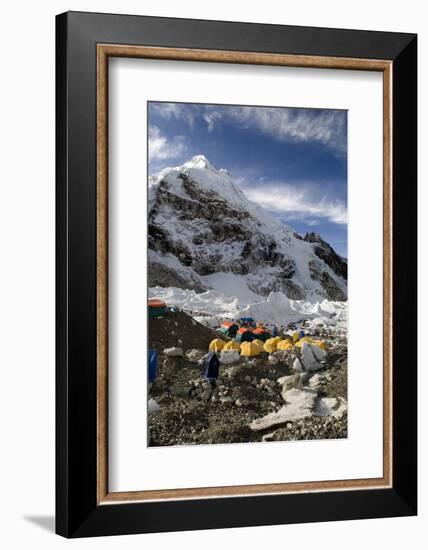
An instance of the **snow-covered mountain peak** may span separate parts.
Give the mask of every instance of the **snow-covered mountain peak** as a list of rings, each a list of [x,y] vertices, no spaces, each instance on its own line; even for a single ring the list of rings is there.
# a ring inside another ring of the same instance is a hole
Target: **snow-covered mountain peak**
[[[182,167],[183,169],[190,168],[196,168],[209,170],[213,172],[217,172],[216,168],[213,165],[204,155],[200,154],[199,155],[195,155],[192,159],[183,164]]]
[[[183,197],[192,196],[193,200],[202,195],[206,198],[221,200],[227,203],[228,207],[249,213],[257,222],[268,230],[293,233],[292,228],[278,221],[270,215],[268,211],[262,208],[257,204],[249,200],[241,188],[230,175],[227,169],[222,168],[218,169],[203,155],[196,155],[190,160],[179,166],[173,167],[167,167],[155,174],[149,176],[149,198],[152,204],[158,192],[167,191]]]
[[[277,220],[266,210],[248,199],[242,189],[224,169],[217,170],[204,155],[196,155],[192,159],[180,166],[166,168],[149,177],[149,253],[151,286],[171,286],[199,290],[216,287],[217,282],[232,281],[234,290],[242,288],[261,296],[266,296],[272,291],[284,292],[291,299],[313,298],[346,299],[346,261],[337,256],[333,249],[317,235],[309,234],[303,238],[296,234],[293,229]]]

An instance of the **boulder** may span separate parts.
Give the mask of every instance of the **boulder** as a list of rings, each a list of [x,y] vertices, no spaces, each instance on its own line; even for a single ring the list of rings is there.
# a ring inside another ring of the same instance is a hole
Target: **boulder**
[[[336,418],[341,418],[347,410],[347,404],[346,400],[340,397],[334,398],[330,398],[326,397],[318,399],[318,400],[315,406],[314,413],[317,416],[332,416]]]
[[[233,400],[232,398],[228,396],[226,396],[222,397],[224,396],[220,397],[220,402],[223,404],[227,403],[231,403]]]
[[[289,390],[290,389],[300,386],[301,378],[300,380],[300,375],[299,373],[295,373],[295,374],[284,376],[278,379],[277,382],[281,387],[282,385],[282,391],[285,392]]]
[[[309,386],[310,388],[315,390],[319,390],[323,387],[326,382],[326,378],[323,374],[317,373],[313,375],[312,375],[309,380]]]
[[[191,362],[194,363],[198,363],[204,358],[205,354],[206,353],[202,351],[197,349],[192,349],[188,351],[187,351],[185,355],[186,359]]]
[[[295,358],[293,362],[293,369],[295,372],[296,373],[300,373],[304,370],[303,369],[302,363],[299,358]]]
[[[148,415],[150,415],[160,410],[161,408],[160,406],[155,400],[151,398],[148,402]]]
[[[240,355],[239,351],[235,350],[222,350],[221,353],[220,360],[221,364],[228,365],[235,363],[240,361]]]
[[[286,403],[278,411],[269,414],[259,419],[254,420],[249,427],[254,431],[259,431],[283,424],[289,421],[295,421],[313,415],[315,402],[318,394],[312,390],[306,388],[302,390],[295,388],[282,393]]]
[[[305,371],[313,371],[321,369],[325,366],[324,362],[328,354],[318,346],[307,342],[304,342],[302,346],[301,355],[301,359],[300,361]]]
[[[183,355],[183,349],[178,347],[172,347],[170,348],[166,348],[163,350],[163,354],[167,357],[182,357]]]

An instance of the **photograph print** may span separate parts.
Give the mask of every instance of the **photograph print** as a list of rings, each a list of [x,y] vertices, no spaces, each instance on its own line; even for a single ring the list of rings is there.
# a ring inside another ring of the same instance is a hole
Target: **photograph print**
[[[341,439],[347,437],[347,262],[347,110],[164,102],[147,103],[148,159],[148,396],[148,446],[164,446]]]

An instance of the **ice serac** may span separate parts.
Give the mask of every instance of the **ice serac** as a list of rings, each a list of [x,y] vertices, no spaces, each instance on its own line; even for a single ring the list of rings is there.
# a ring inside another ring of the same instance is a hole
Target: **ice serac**
[[[314,233],[302,238],[289,226],[273,218],[268,211],[248,199],[241,188],[224,169],[217,170],[203,155],[197,155],[181,166],[167,168],[149,177],[149,286],[175,287],[202,292],[209,289],[240,298],[247,296],[266,297],[272,292],[283,292],[289,299],[316,301],[324,299],[342,301],[347,300],[346,261],[334,252],[331,246]]]

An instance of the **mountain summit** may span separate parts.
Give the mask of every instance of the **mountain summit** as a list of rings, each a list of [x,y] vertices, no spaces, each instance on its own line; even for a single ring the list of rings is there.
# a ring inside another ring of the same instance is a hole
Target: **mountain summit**
[[[205,169],[209,170],[213,172],[217,172],[217,171],[214,167],[204,155],[200,154],[193,157],[190,161],[186,162],[183,166],[183,168],[194,168]]]
[[[289,298],[315,300],[325,299],[343,301],[347,299],[347,262],[342,258],[317,234],[311,233],[301,237],[289,226],[274,219],[267,210],[250,201],[225,169],[217,170],[204,155],[197,155],[181,166],[166,168],[149,177],[149,286],[157,286],[185,288],[202,292],[208,289],[214,289],[230,296],[265,296],[274,291],[284,292]]]

